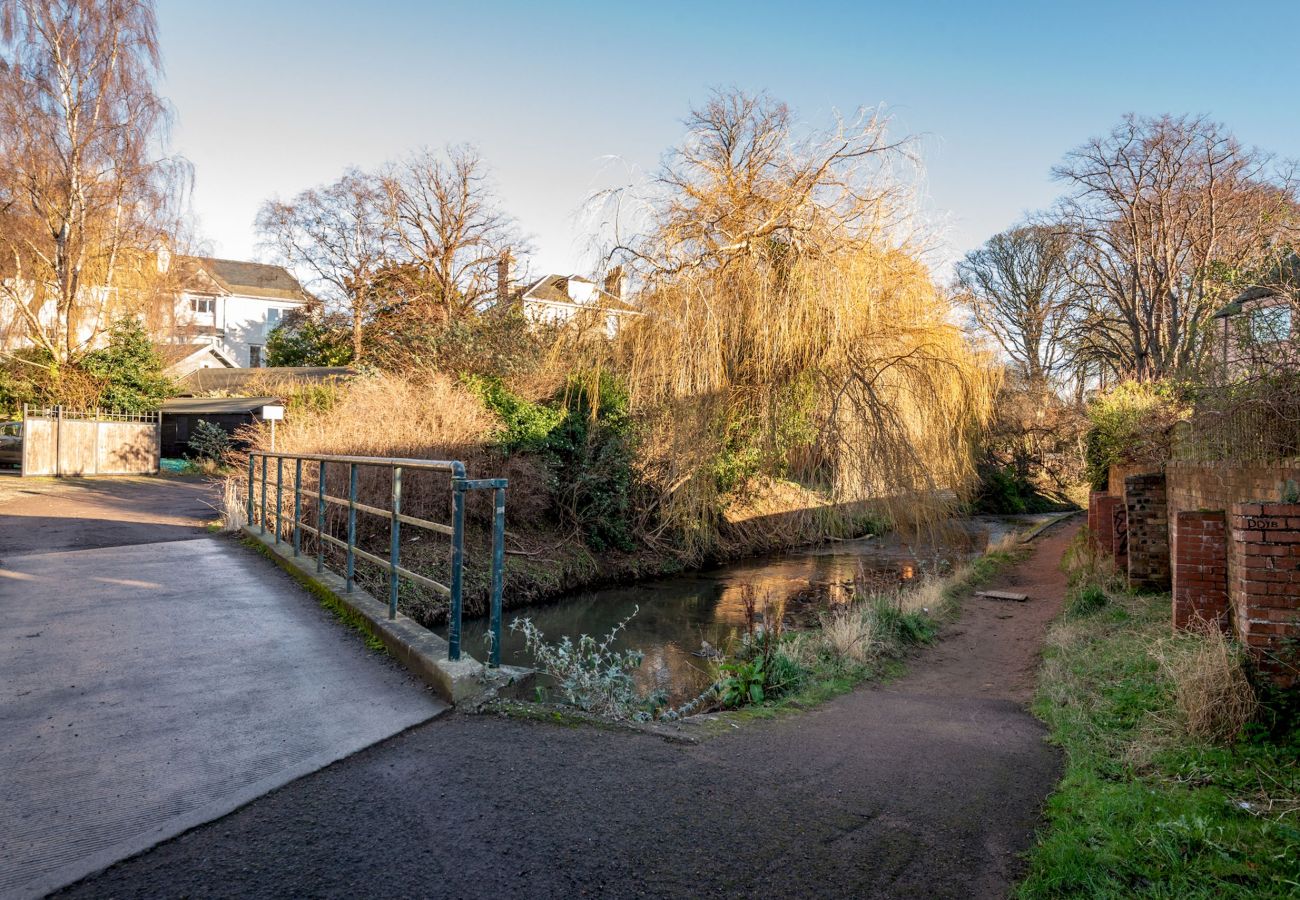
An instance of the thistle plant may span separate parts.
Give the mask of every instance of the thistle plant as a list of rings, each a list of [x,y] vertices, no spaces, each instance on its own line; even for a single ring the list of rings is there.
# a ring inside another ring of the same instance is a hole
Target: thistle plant
[[[544,635],[529,618],[517,618],[510,623],[510,631],[523,633],[525,648],[532,656],[537,667],[552,679],[567,703],[585,711],[616,717],[632,715],[644,702],[637,690],[632,674],[642,663],[645,654],[637,650],[613,650],[613,644],[638,610],[634,609],[632,614],[617,624],[599,641],[586,634],[581,635],[576,643],[566,635],[557,642],[547,642]]]

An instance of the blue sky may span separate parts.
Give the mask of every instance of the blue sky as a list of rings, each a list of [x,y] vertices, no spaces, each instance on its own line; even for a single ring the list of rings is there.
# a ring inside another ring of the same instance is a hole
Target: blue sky
[[[945,242],[933,259],[939,266],[1058,195],[1049,171],[1071,147],[1112,127],[1124,113],[1206,113],[1225,123],[1244,141],[1287,157],[1300,157],[1300,117],[1296,109],[1300,59],[1286,36],[1294,32],[1295,3],[1128,2],[1054,3],[609,2],[336,2],[332,0],[158,0],[166,71],[163,90],[179,114],[172,144],[196,165],[194,205],[203,232],[219,255],[258,258],[252,220],[261,201],[330,180],[350,165],[370,167],[418,146],[474,142],[491,165],[500,194],[536,247],[533,270],[569,271],[582,263],[575,213],[591,190],[611,177],[610,162],[649,170],[681,136],[685,111],[719,84],[766,91],[790,104],[804,122],[825,123],[834,111],[885,103],[898,134],[917,134],[926,169],[927,207]]]

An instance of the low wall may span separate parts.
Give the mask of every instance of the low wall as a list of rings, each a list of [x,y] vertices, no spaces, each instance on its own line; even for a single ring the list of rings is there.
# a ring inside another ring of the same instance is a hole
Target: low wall
[[[1190,510],[1210,510],[1229,511],[1234,503],[1251,501],[1276,502],[1281,499],[1282,488],[1287,480],[1293,480],[1300,484],[1300,461],[1270,465],[1243,465],[1223,462],[1203,463],[1170,461],[1165,468],[1170,521],[1174,520],[1179,512]],[[1116,473],[1112,470],[1112,480]]]

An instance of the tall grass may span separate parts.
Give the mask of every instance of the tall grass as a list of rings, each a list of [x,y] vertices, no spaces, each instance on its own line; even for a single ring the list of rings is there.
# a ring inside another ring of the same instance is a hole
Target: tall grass
[[[1179,726],[1192,738],[1211,741],[1229,741],[1237,737],[1245,726],[1255,718],[1260,704],[1246,674],[1244,654],[1240,646],[1229,640],[1215,623],[1205,623],[1204,627],[1161,641],[1152,651],[1173,689]]]

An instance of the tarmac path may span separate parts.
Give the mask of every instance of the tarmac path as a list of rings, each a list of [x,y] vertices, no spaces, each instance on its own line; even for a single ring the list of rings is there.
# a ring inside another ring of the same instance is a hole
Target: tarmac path
[[[992,586],[1030,593],[1029,603],[971,599],[938,646],[911,660],[909,675],[886,685],[866,686],[810,712],[758,723],[692,747],[672,744],[652,736],[455,713],[406,731],[69,888],[68,897],[577,897],[1000,897],[1012,888],[1043,806],[1061,771],[1060,755],[1044,742],[1044,727],[1026,711],[1047,623],[1059,612],[1066,588],[1058,563],[1078,521],[1053,527],[1035,542],[1032,556]]]
[[[231,811],[252,799],[445,711],[447,707],[391,660],[372,653],[278,567],[224,536],[207,536],[202,524],[213,516],[203,483],[156,478],[68,482],[6,481],[0,500],[0,898],[38,896]]]

